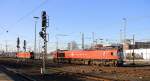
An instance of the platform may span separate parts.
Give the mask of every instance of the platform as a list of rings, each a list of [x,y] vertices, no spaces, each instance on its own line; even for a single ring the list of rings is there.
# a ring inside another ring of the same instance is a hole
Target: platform
[[[6,74],[4,72],[0,71],[0,81],[15,81],[13,80]]]

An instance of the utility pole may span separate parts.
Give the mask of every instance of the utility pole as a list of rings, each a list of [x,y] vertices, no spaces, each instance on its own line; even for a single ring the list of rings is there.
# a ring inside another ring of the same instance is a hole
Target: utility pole
[[[120,43],[122,43],[122,30],[120,28]]]
[[[92,45],[92,49],[94,49],[95,43],[95,34],[96,33],[92,32],[92,38],[93,42]]]
[[[95,40],[96,45],[96,47],[98,43],[98,39]]]
[[[127,19],[125,18],[123,18],[124,24],[123,22],[124,26],[123,24],[124,30],[124,37],[123,42],[123,46],[124,58],[126,61],[126,55],[127,57],[126,53],[125,49],[127,49],[125,47],[126,43],[125,45],[126,41],[126,31]]]
[[[99,39],[101,44],[103,45],[103,39]]]
[[[84,33],[82,33],[82,50],[84,50]]]
[[[7,39],[5,40],[6,46],[6,55],[8,51]],[[8,36],[8,29],[6,32]]]
[[[126,32],[127,20],[126,18],[123,18],[124,24],[124,42],[125,44],[126,36]]]
[[[45,65],[45,61],[47,54],[47,41],[48,43],[47,38],[47,31],[46,30],[48,26],[49,20],[48,21],[46,11],[42,11],[42,31],[39,32],[40,35],[44,41],[43,50],[42,54],[43,52],[42,56],[43,54],[42,59],[43,64],[42,62],[42,64],[41,73],[44,74],[46,73]]]
[[[35,21],[35,34],[34,47],[34,51],[35,55],[37,52],[36,49],[37,51],[36,44],[36,31],[37,19],[38,21],[39,17],[34,17]]]
[[[0,49],[1,53],[3,51],[2,46],[2,44],[0,44],[0,47],[1,51]]]
[[[56,41],[56,52],[58,49],[58,39],[57,35],[55,35]]]
[[[57,38],[56,45],[56,50],[58,50],[59,49],[58,44],[58,40]]]
[[[8,51],[8,49],[7,40],[5,41],[6,45],[6,55]]]
[[[135,53],[134,52],[135,46],[134,42],[135,44],[134,38],[134,34],[133,37],[133,54],[132,52],[133,60],[133,66],[135,63]]]
[[[69,36],[70,35],[61,34],[57,34],[55,35],[56,43],[56,50],[60,49],[59,48],[59,37]]]
[[[92,34],[93,43],[94,43],[94,39],[95,35],[93,31]]]

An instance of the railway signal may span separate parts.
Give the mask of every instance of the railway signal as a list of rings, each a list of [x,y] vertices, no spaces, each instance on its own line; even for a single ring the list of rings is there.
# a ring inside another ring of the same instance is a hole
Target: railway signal
[[[135,39],[133,34],[133,53],[132,51],[133,63],[131,64],[135,65],[135,55],[134,51],[135,47],[135,42],[134,41]]]
[[[40,37],[44,40],[43,50],[45,50],[41,53],[43,53],[42,56],[43,54],[42,60],[43,58],[43,63],[41,71],[42,74],[45,74],[45,60],[47,53],[47,41],[48,43],[47,38],[47,34],[46,30],[48,26],[48,22],[49,24],[47,16],[46,11],[42,11],[42,28],[40,32],[39,33]]]
[[[17,41],[17,46],[16,46],[19,53],[20,45],[20,40],[18,36]]]
[[[47,26],[47,18],[46,11],[43,11],[42,14],[42,26],[43,28]]]
[[[41,31],[39,32],[40,38],[41,36],[44,40],[44,35],[43,31]]]
[[[23,48],[26,53],[26,40],[24,40],[23,44],[24,42],[24,44]]]

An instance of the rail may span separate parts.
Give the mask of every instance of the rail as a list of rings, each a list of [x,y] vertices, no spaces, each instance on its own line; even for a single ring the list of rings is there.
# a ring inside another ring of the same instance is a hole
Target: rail
[[[88,79],[92,80],[105,81],[113,81],[117,79],[115,79],[104,77],[98,76],[90,74],[78,73],[76,73],[72,72],[59,69],[53,68],[48,68],[54,71],[55,72],[62,73],[75,74],[75,76],[80,78],[82,79],[86,79],[90,80]]]
[[[17,74],[17,76],[22,78],[23,79],[27,80],[28,81],[38,81],[30,77],[23,73],[18,72],[14,70],[10,69],[3,65],[1,65],[1,66],[5,72],[13,74]]]

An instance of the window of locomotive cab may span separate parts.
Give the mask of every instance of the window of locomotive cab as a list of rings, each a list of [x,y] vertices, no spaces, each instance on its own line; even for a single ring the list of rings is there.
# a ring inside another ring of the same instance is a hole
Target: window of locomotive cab
[[[65,57],[65,54],[64,53],[60,53],[59,52],[58,57]]]
[[[117,56],[117,53],[113,52],[111,52],[112,57],[113,56]]]
[[[113,56],[113,52],[111,52],[112,57]]]

